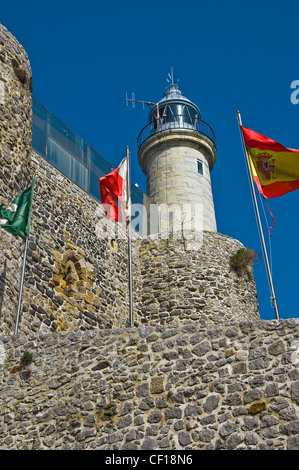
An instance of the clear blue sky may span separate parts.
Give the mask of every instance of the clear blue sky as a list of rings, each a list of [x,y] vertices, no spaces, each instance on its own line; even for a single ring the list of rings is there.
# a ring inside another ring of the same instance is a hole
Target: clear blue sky
[[[33,74],[34,96],[89,144],[115,166],[125,156],[126,146],[130,147],[132,158],[132,179],[145,192],[145,178],[138,165],[136,141],[140,130],[146,125],[149,108],[143,110],[141,104],[134,109],[126,106],[125,95],[133,91],[137,99],[158,102],[165,90],[167,74],[172,66],[184,95],[199,106],[203,119],[211,125],[215,132],[217,141],[217,161],[211,174],[217,222],[219,232],[233,237],[262,254],[235,112],[240,111],[244,125],[270,137],[289,147],[299,149],[299,105],[291,104],[291,82],[299,79],[298,57],[299,31],[298,25],[299,5],[296,0],[254,0],[250,2],[230,1],[208,1],[191,0],[187,2],[155,0],[149,2],[131,1],[76,0],[26,1],[15,0],[1,4],[0,21],[23,44],[30,58]],[[277,226],[272,230],[271,251],[273,266],[273,279],[281,318],[299,317],[298,295],[299,279],[299,190],[269,201]],[[255,270],[262,319],[275,319],[263,259]],[[268,244],[268,233],[265,227],[265,236]]]

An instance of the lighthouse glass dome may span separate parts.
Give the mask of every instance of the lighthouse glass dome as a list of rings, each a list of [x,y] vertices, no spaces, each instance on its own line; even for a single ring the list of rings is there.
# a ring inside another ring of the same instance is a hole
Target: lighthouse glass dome
[[[215,145],[215,134],[208,124],[201,120],[201,115],[198,107],[183,95],[176,83],[171,83],[168,87],[163,97],[151,110],[148,117],[148,124],[139,134],[137,143],[139,148],[152,136],[158,133],[167,131],[183,129],[198,133],[207,137],[212,141],[213,145]]]
[[[177,84],[171,84],[161,100],[159,102],[156,107],[153,108],[149,114],[149,122],[153,124],[153,129],[164,130],[175,128],[185,128],[195,129],[197,128],[197,124],[200,120],[200,111],[193,103],[184,97],[182,93],[178,88]]]

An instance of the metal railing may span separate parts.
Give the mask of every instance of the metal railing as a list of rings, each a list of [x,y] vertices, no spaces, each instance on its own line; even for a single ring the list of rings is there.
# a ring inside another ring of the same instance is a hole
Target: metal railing
[[[137,141],[138,151],[144,143],[151,137],[157,134],[162,132],[181,129],[186,130],[197,133],[204,136],[208,138],[215,147],[216,145],[216,138],[213,129],[204,121],[196,117],[193,117],[189,115],[171,115],[167,116],[163,116],[159,118],[152,121],[143,128],[139,134]]]

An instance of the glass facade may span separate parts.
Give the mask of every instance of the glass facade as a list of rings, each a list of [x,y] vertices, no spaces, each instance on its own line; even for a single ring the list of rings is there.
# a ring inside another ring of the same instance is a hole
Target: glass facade
[[[51,113],[40,103],[33,97],[33,117],[32,140],[32,148],[62,173],[96,200],[101,202],[99,186],[99,178],[110,172],[113,169],[110,163],[106,160],[94,150],[82,139]],[[132,184],[131,187],[131,194],[132,206],[136,209],[135,221],[134,218],[134,213],[132,213],[132,225],[136,232],[145,236],[148,232],[148,209],[150,205],[150,199],[138,188]]]

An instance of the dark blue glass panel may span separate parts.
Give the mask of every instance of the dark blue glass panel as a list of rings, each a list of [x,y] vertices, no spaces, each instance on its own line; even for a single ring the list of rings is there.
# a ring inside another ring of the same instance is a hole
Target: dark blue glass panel
[[[50,138],[48,140],[48,161],[65,175],[79,186],[86,191],[88,191],[88,170],[79,161],[74,158],[63,148]]]
[[[47,130],[47,120],[48,112],[46,108],[40,104],[37,100],[33,99],[32,101],[33,107],[33,114],[32,137],[32,148],[38,153],[44,157],[46,157]]]
[[[81,138],[72,131],[63,123],[52,114],[50,116],[49,123],[50,121],[49,133],[50,137],[51,137],[66,150],[77,159],[86,166],[88,165],[88,157],[87,150],[88,146]]]

